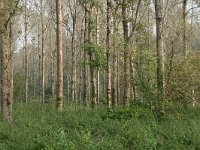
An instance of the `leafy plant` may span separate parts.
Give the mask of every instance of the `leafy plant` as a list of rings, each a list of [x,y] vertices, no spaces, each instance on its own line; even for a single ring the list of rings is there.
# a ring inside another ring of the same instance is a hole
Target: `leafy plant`
[[[93,55],[92,59],[89,63],[93,68],[97,68],[97,67],[101,68],[105,67],[106,63],[106,58],[104,53],[103,48],[96,44],[91,42],[89,42],[85,44],[85,52],[86,50],[89,54]]]

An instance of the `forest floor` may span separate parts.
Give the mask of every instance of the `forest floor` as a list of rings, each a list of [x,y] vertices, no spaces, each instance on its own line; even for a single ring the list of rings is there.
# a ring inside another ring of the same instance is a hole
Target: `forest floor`
[[[81,106],[65,105],[64,111],[61,113],[55,112],[54,105],[50,104],[43,106],[35,102],[26,105],[24,104],[15,104],[13,109],[14,116],[14,120],[12,124],[4,123],[0,120],[0,150],[38,150],[42,149],[51,150],[98,150],[129,150],[156,150],[154,149],[163,150],[200,150],[200,108],[185,108],[177,105],[170,108],[164,114],[160,115],[157,114],[147,107],[137,104],[130,108],[119,108],[112,110],[112,111],[102,107],[97,108],[93,110],[89,108],[85,108]]]

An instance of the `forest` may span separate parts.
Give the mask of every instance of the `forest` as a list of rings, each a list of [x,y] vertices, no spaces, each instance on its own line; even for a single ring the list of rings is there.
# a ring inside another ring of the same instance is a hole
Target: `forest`
[[[98,150],[200,150],[200,24],[200,0],[0,0],[0,150]]]

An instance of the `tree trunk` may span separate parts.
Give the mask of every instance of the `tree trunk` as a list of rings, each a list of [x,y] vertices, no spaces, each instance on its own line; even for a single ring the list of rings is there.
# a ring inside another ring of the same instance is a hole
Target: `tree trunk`
[[[55,95],[56,79],[56,75],[55,66],[55,60],[54,51],[52,51],[52,63],[51,61],[52,65],[52,84],[51,82],[52,86],[51,84],[52,90],[51,88],[52,92],[52,100],[54,101],[56,96]]]
[[[98,66],[97,71],[97,104],[100,104],[100,68]]]
[[[96,81],[95,74],[95,70],[91,65],[90,69],[91,83],[91,105],[93,109],[97,104],[97,100],[96,87]],[[92,55],[89,54],[89,57],[91,61],[92,59]]]
[[[90,84],[91,88],[90,87],[91,94],[90,92],[91,104],[92,108],[94,108],[97,104],[97,96],[96,83],[95,68],[92,63],[93,59],[93,52],[90,51],[89,54],[90,70],[90,82],[91,86]],[[91,44],[92,40],[92,23],[90,20],[88,23],[88,43]],[[89,18],[92,19],[92,13],[93,7],[91,7],[89,11]]]
[[[83,53],[84,57],[84,61],[83,64],[84,62],[83,73],[83,105],[86,106],[87,104],[88,97],[87,92],[87,87],[88,89],[87,84],[87,67],[86,63],[87,59],[87,53],[84,49],[84,55]],[[85,16],[84,24],[85,28],[84,26],[84,44],[88,43],[87,42],[87,38],[88,26],[88,21],[87,19],[88,15],[87,10],[85,10],[85,14],[84,18]],[[85,6],[86,7],[87,7],[86,3]]]
[[[128,34],[128,19],[127,8],[127,4],[126,0],[123,0],[122,7],[122,14],[123,22],[122,20],[123,26],[124,43],[124,91],[123,104],[128,105],[129,105],[130,95],[130,69],[129,64],[130,66],[129,60],[130,52],[128,44],[129,35]]]
[[[24,102],[27,103],[28,101],[28,56],[27,43],[27,39],[28,41],[27,36],[27,32],[28,28],[27,30],[28,25],[27,18],[27,1],[25,1],[25,20],[24,24],[25,30],[25,34],[24,41],[25,39],[24,52],[24,67],[25,71],[24,69],[25,77],[25,91],[24,95],[25,94],[24,98]]]
[[[100,100],[100,67],[97,67],[97,89],[96,87],[97,91],[97,104],[99,104]],[[97,7],[96,10],[96,44],[99,45],[99,15]]]
[[[183,47],[181,57],[182,61],[186,56],[187,49],[186,34],[186,17],[187,11],[186,13],[187,9],[186,11],[187,7],[186,9],[187,4],[187,0],[183,0],[182,7],[182,14],[183,28],[183,38],[182,36],[183,40],[182,38],[183,42]]]
[[[62,47],[62,6],[61,8],[62,4],[62,0],[56,0],[56,9],[57,25],[57,83],[58,81],[57,86],[57,109],[58,111],[62,111],[63,107],[63,64]]]
[[[76,7],[75,9],[74,15],[72,12],[73,27],[72,40],[71,46],[72,52],[72,74],[71,89],[71,97],[73,102],[75,102],[76,98],[76,86],[77,82],[76,84],[77,76],[76,77],[77,72],[76,59],[77,55],[76,57],[77,54],[75,45],[76,41],[76,19],[77,21],[76,16],[77,18],[76,14],[77,16],[76,11],[77,13],[76,9],[77,9]],[[75,8],[76,6],[76,5],[75,3]]]
[[[9,36],[7,32],[8,31],[4,31],[5,33],[0,32],[0,38],[1,60],[1,93],[2,111],[3,119],[9,122],[10,121],[12,121],[12,92],[11,69],[10,65],[11,61],[11,56],[9,50]],[[2,28],[3,27],[0,27],[0,31]]]
[[[39,97],[41,101],[41,89],[42,91],[41,86],[41,60],[40,45],[40,26],[38,23],[38,25],[37,29],[38,27],[37,32],[37,44],[38,58],[38,78],[39,82],[37,83],[39,83],[39,87],[38,92],[37,92],[40,97]],[[38,21],[39,23],[39,20]]]
[[[11,94],[10,92],[12,101],[14,98],[13,91],[14,93],[13,89],[14,85],[13,78],[13,73],[14,69],[13,64],[13,59],[14,55],[13,57],[14,53],[13,48],[13,43],[12,45],[13,41],[13,33],[12,28],[13,30],[12,25],[12,18],[9,24],[9,29],[10,27],[9,32],[9,45],[10,59],[10,68],[11,72],[10,76],[11,84]]]
[[[112,89],[111,84],[111,71],[110,56],[110,47],[111,49],[110,42],[110,34],[111,28],[110,30],[110,25],[111,9],[110,11],[111,5],[111,1],[109,0],[107,0],[107,34],[106,38],[107,54],[107,103],[109,108],[113,107],[112,106],[112,99],[111,95],[112,95],[111,87]]]
[[[51,85],[52,99],[53,103],[56,97],[55,96],[56,79],[56,71],[55,67],[56,69],[55,63],[56,65],[55,61],[55,57],[56,59],[55,54],[55,48],[53,42],[53,38],[54,40],[53,36],[54,20],[53,21],[54,17],[53,19],[54,14],[52,13],[51,14],[50,29],[50,45],[51,55],[50,53],[51,57]],[[51,10],[53,13],[53,8],[51,8]]]
[[[117,35],[117,21],[115,17],[114,19],[113,28],[114,32],[113,41],[113,60],[112,73],[113,71],[112,76],[112,102],[113,106],[116,106],[118,102],[118,94],[117,85],[118,87],[117,82],[117,67],[118,67],[117,63],[117,59],[118,51],[116,43],[117,38],[116,33]]]
[[[41,10],[40,9],[41,13],[40,11],[41,31],[41,62],[42,60],[41,65],[41,93],[40,97],[41,95],[41,100],[42,104],[44,104],[45,98],[45,68],[44,70],[45,66],[45,56],[44,41],[44,28],[43,13],[43,0],[40,0],[40,4]]]
[[[8,15],[6,13],[4,1],[2,1],[0,0],[0,14],[1,12],[0,19],[0,61],[0,80],[1,84],[0,91],[1,94],[0,95],[2,116],[3,120],[10,122],[12,121],[12,97],[13,99],[11,92],[12,94],[12,79],[11,74],[12,76],[11,61],[12,57],[9,49],[9,38],[8,25],[10,20],[7,20]]]
[[[162,6],[161,0],[155,0],[155,5],[156,21],[156,41],[157,57],[157,90],[158,100],[160,100],[164,98],[164,57],[163,40],[163,25],[162,8],[161,4]]]

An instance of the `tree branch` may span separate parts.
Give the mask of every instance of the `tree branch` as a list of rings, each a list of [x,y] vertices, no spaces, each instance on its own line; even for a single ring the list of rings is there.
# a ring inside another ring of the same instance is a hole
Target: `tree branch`
[[[137,21],[139,12],[139,10],[141,3],[142,0],[139,0],[138,3],[136,11],[135,16],[134,22],[132,27],[132,31],[129,37],[128,38],[128,42],[129,42],[133,35],[136,28]]]

